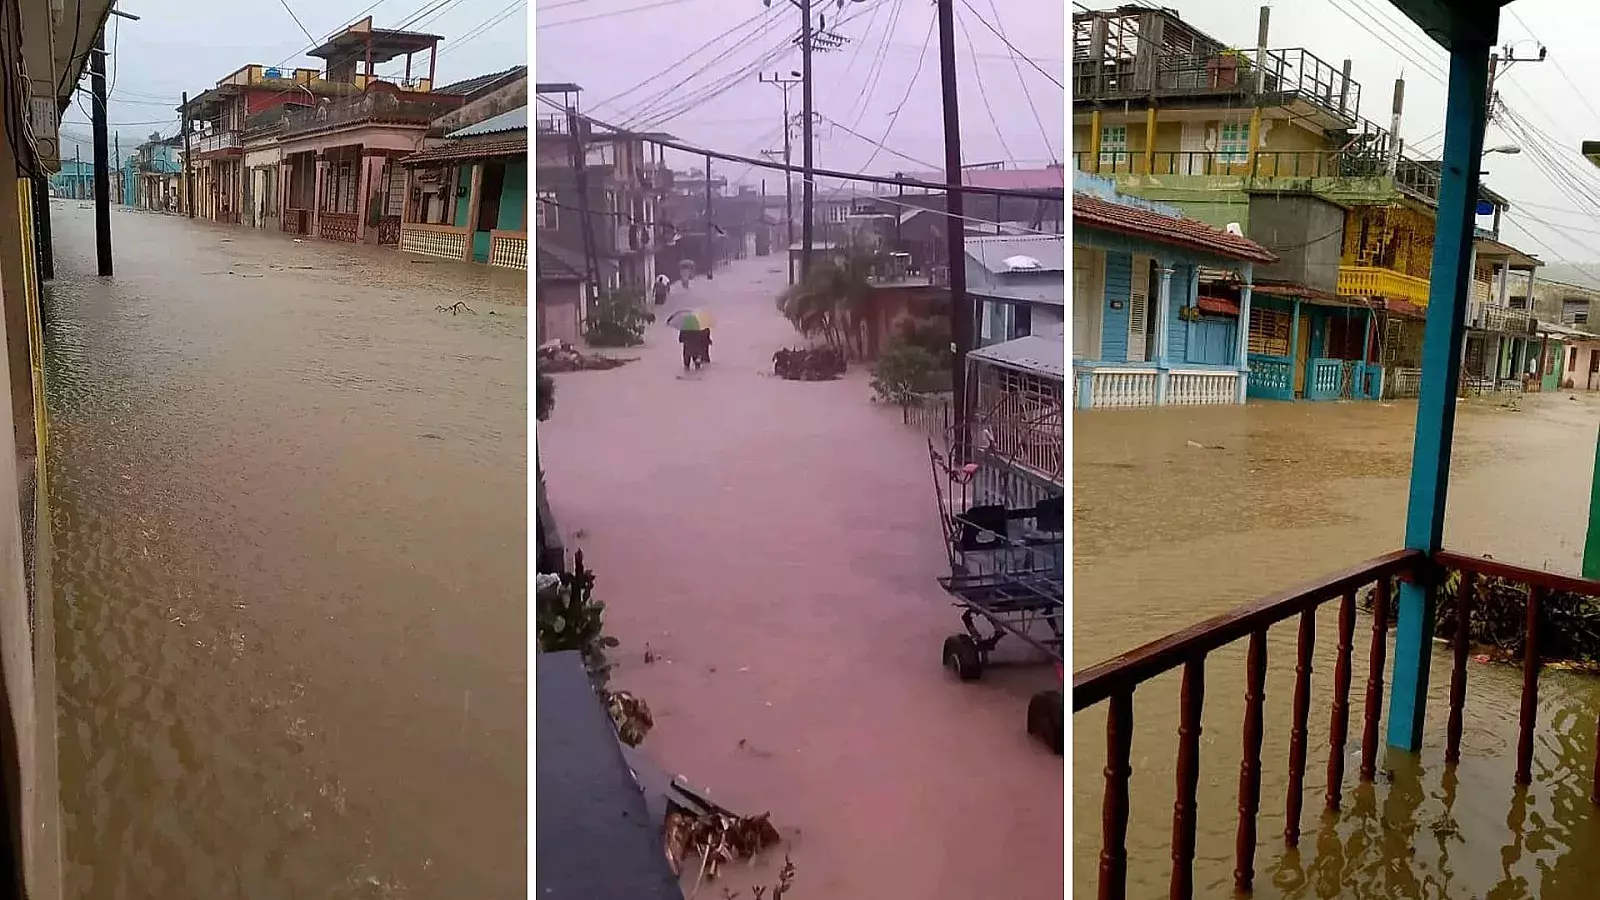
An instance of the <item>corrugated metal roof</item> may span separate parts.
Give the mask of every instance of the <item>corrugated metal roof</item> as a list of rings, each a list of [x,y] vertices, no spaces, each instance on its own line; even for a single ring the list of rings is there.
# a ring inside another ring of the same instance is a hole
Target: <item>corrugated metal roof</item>
[[[500,133],[519,130],[526,130],[528,126],[527,107],[525,105],[444,135],[448,139],[453,139]]]
[[[478,76],[449,84],[442,87],[433,88],[431,92],[436,93],[469,96],[503,79],[507,81],[512,80],[507,76],[525,76],[527,68],[524,64],[497,72]]]
[[[1038,333],[988,346],[969,353],[969,358],[979,360],[990,364],[1058,379],[1064,379],[1065,365],[1064,327],[1052,327]]]
[[[1064,237],[1057,235],[1009,235],[1003,236],[966,237],[964,244],[966,253],[991,273],[999,275],[1015,274],[1019,272],[1062,272],[1066,270]],[[1006,264],[1006,260],[1019,256],[1037,260],[1040,266],[1036,269],[1018,269]]]

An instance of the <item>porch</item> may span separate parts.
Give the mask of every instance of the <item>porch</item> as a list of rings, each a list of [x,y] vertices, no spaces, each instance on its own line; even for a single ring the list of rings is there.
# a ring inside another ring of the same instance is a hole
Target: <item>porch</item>
[[[526,270],[528,249],[528,175],[525,107],[451,134],[444,144],[405,156],[399,162],[406,186],[398,230],[398,244],[403,251]]]
[[[1075,409],[1108,409],[1168,405],[1205,405],[1243,403],[1247,392],[1246,343],[1238,322],[1251,316],[1252,266],[1277,258],[1249,239],[1179,217],[1171,210],[1121,197],[1114,201],[1075,192],[1073,245],[1073,401]]]
[[[1555,635],[1554,602],[1600,596],[1600,583],[1445,550],[1443,536],[1470,286],[1474,211],[1485,122],[1489,52],[1497,40],[1498,5],[1393,0],[1396,5],[1450,52],[1450,86],[1427,311],[1403,547],[1288,591],[1270,595],[1074,673],[1073,713],[1103,712],[1105,733],[1098,890],[1101,899],[1128,896],[1130,845],[1166,874],[1171,898],[1218,894],[1225,886],[1196,876],[1196,860],[1219,861],[1197,850],[1201,788],[1215,790],[1220,779],[1201,776],[1213,752],[1201,729],[1230,728],[1205,716],[1207,682],[1223,661],[1238,662],[1243,708],[1231,866],[1233,891],[1247,894],[1259,885],[1258,855],[1280,838],[1263,834],[1263,820],[1281,827],[1286,860],[1273,879],[1285,891],[1316,887],[1346,895],[1350,868],[1374,864],[1388,842],[1404,862],[1383,872],[1382,896],[1430,892],[1486,894],[1481,886],[1441,885],[1433,873],[1415,873],[1415,862],[1436,836],[1440,863],[1455,844],[1456,808],[1479,800],[1461,792],[1457,774],[1472,765],[1463,717],[1470,701],[1492,706],[1489,666],[1469,671],[1471,623],[1483,600],[1477,587],[1495,579],[1521,607],[1520,686],[1499,717],[1515,721],[1515,737],[1506,747],[1478,746],[1477,757],[1505,758],[1509,849],[1466,845],[1458,855],[1488,855],[1488,868],[1506,873],[1487,896],[1548,896],[1552,874],[1545,865],[1514,872],[1515,859],[1538,841],[1569,839],[1564,855],[1579,856],[1592,841],[1560,834],[1560,823],[1595,817],[1586,804],[1600,805],[1600,737],[1591,718],[1578,729],[1562,721],[1559,739],[1539,729],[1540,696],[1554,678],[1541,676],[1541,645]],[[1130,778],[1134,761],[1152,766],[1163,741],[1147,728],[1135,738],[1134,692],[1177,696],[1175,721],[1165,723],[1177,765],[1170,811],[1170,848],[1154,849],[1149,831],[1129,840]],[[1286,723],[1267,744],[1269,654],[1292,659],[1284,704],[1271,707]],[[1415,817],[1426,799],[1418,772],[1442,767],[1445,817],[1428,825]],[[1313,671],[1330,669],[1325,749],[1313,717]],[[1263,811],[1263,769],[1275,761],[1286,774],[1282,805]],[[1582,743],[1583,762],[1539,765],[1548,742]],[[1321,809],[1323,832],[1300,851],[1308,807]],[[1582,896],[1591,879],[1568,877],[1565,896]],[[1314,853],[1339,857],[1315,872],[1301,862]],[[1361,708],[1353,716],[1350,689],[1364,669]],[[1448,689],[1429,693],[1434,671],[1448,674]],[[1430,726],[1430,698],[1444,716]],[[1436,649],[1435,634],[1450,641],[1448,654]],[[1347,841],[1338,830],[1347,823],[1359,833]],[[1307,777],[1308,761],[1327,771]]]
[[[1248,397],[1273,400],[1376,400],[1383,396],[1384,367],[1379,361],[1381,338],[1378,314],[1370,305],[1311,292],[1307,289],[1262,285],[1251,313],[1248,362],[1249,372]]]

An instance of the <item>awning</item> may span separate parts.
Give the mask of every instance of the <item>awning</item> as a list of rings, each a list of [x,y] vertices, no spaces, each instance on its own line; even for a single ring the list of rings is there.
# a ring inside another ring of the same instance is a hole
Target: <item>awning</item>
[[[526,135],[518,138],[497,141],[455,144],[447,144],[427,149],[403,158],[400,162],[401,166],[412,167],[443,164],[470,160],[489,159],[508,157],[525,157],[528,149]]]

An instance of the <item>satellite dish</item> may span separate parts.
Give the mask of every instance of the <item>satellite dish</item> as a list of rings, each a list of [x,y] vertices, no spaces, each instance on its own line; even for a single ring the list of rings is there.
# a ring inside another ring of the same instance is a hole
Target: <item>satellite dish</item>
[[[1224,230],[1229,234],[1242,237],[1244,236],[1241,225],[1236,222],[1229,222]]]
[[[1010,271],[1037,271],[1043,268],[1041,262],[1036,258],[1024,255],[1014,255],[1003,260],[1003,265]]]

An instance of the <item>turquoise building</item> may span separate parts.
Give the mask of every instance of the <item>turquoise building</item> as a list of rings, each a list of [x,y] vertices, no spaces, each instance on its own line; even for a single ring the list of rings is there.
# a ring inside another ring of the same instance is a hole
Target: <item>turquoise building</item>
[[[523,106],[445,135],[443,142],[405,158],[401,164],[407,169],[409,188],[401,229],[400,250],[511,268],[526,269],[528,216],[527,107]]]

